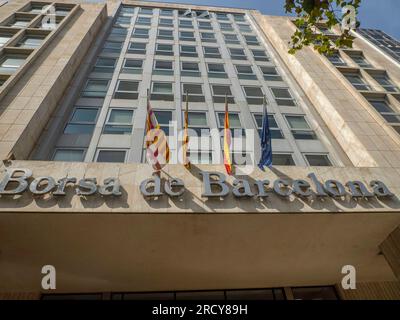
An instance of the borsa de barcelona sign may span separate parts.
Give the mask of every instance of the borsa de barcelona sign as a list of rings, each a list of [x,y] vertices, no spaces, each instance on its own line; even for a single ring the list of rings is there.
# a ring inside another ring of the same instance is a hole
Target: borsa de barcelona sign
[[[365,183],[356,180],[343,182],[335,180],[320,181],[313,172],[307,175],[308,180],[299,179],[295,180],[280,178],[273,181],[241,178],[235,179],[231,186],[227,181],[225,175],[219,172],[199,171],[202,182],[202,198],[223,198],[231,194],[236,198],[267,197],[271,192],[283,198],[293,195],[302,198],[316,197],[321,198],[327,197],[338,198],[349,196],[353,198],[391,198],[395,196],[382,181],[375,180]],[[7,168],[5,173],[0,182],[0,196],[11,196],[29,192],[34,195],[42,195],[49,194],[55,197],[60,196],[65,196],[66,192],[74,192],[79,196],[101,196],[105,197],[112,196],[117,197],[121,196],[121,185],[118,177],[110,177],[99,183],[95,177],[86,178],[66,177],[57,180],[50,176],[33,177],[33,173],[30,169],[22,168]],[[139,188],[144,198],[158,198],[162,196],[175,197],[182,197],[186,190],[184,180],[177,178],[162,179],[156,174],[141,182]],[[67,186],[74,190],[67,191]]]

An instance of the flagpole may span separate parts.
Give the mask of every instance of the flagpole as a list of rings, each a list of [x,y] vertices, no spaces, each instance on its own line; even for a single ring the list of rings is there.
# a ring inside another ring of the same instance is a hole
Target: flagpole
[[[184,119],[184,132],[183,151],[183,157],[184,167],[185,165],[186,169],[190,169],[191,165],[190,164],[190,160],[188,160],[187,155],[188,145],[189,141],[188,130],[188,109],[189,101],[188,96],[188,92],[186,89],[186,105]]]

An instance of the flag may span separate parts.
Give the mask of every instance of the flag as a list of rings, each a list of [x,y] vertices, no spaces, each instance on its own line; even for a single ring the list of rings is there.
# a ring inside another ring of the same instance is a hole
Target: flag
[[[169,161],[170,156],[170,152],[167,140],[165,134],[159,125],[153,110],[150,104],[149,93],[147,99],[147,108],[146,131],[146,152],[147,158],[154,170],[160,171]]]
[[[264,95],[263,106],[263,113],[262,124],[263,122],[261,137],[261,150],[262,152],[260,160],[258,165],[260,169],[264,171],[264,167],[266,166],[268,167],[272,167],[272,148],[271,133],[269,125],[267,109],[266,104],[266,99]]]
[[[231,133],[229,125],[228,101],[227,96],[226,95],[225,100],[225,111],[224,132],[224,165],[227,173],[230,175],[232,174],[232,166],[230,150],[231,140]]]
[[[183,147],[182,145],[183,153],[183,163],[186,168],[189,169],[191,168],[190,159],[187,157],[189,140],[188,129],[188,107],[189,103],[188,98],[188,92],[186,92],[186,108],[184,116],[184,128]]]

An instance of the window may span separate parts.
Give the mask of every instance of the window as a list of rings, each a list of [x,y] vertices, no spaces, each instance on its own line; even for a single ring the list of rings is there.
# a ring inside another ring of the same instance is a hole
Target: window
[[[122,14],[130,14],[130,15],[134,14],[135,10],[135,8],[133,7],[126,6],[122,6],[121,11]]]
[[[104,98],[106,95],[108,89],[109,81],[110,80],[101,79],[89,79],[87,82],[82,94],[83,97],[96,98]]]
[[[127,33],[127,29],[125,28],[123,28],[113,27],[111,30],[110,36],[121,37],[126,37]]]
[[[1,59],[0,68],[0,73],[5,73],[10,74],[16,72],[19,67],[25,62],[26,58],[26,56],[18,55],[6,55]]]
[[[245,22],[245,16],[241,14],[233,14],[233,17],[235,21],[240,22]]]
[[[245,41],[246,39],[246,44],[251,45],[259,46],[259,42],[256,36],[250,35],[244,35]]]
[[[212,164],[212,156],[211,152],[189,150],[188,152],[188,156],[190,160],[191,163],[196,165],[197,164]]]
[[[227,75],[225,71],[224,65],[222,64],[209,63],[207,64],[208,70],[208,76],[211,78],[227,78]]]
[[[309,287],[307,288],[292,288],[293,296],[295,300],[338,300],[335,290],[333,287]]]
[[[147,17],[142,17],[140,16],[137,18],[136,25],[143,25],[150,26],[151,24],[151,18]]]
[[[205,32],[201,32],[201,41],[206,42],[216,42],[216,39],[214,33]]]
[[[284,136],[275,119],[274,115],[270,114],[268,114],[268,122],[271,134],[271,138],[274,139],[284,139]],[[263,114],[259,113],[258,114],[254,114],[254,117],[259,135],[261,137],[263,125]]]
[[[237,34],[223,34],[224,36],[225,43],[230,44],[240,44],[240,43],[236,35]]]
[[[229,23],[219,23],[219,25],[222,31],[233,31],[233,28],[231,24]]]
[[[173,30],[163,29],[159,29],[157,38],[159,39],[166,40],[172,40],[174,39],[173,34]]]
[[[272,163],[273,165],[282,166],[295,166],[295,163],[291,154],[285,154],[277,153],[273,153],[272,159]]]
[[[173,129],[172,123],[172,111],[160,110],[155,110],[154,113],[161,130],[163,130],[165,135],[168,136],[170,135],[170,129],[174,130]]]
[[[243,136],[245,135],[245,131],[242,127],[240,119],[239,113],[229,112],[228,114],[229,124],[232,134],[232,136]],[[218,122],[218,127],[221,129],[225,128],[224,127],[225,117],[225,113],[223,112],[218,112],[217,114]]]
[[[120,53],[122,49],[123,43],[123,42],[106,41],[104,44],[102,53]]]
[[[188,131],[189,135],[193,134],[195,131],[196,135],[196,136],[200,137],[209,136],[210,131],[207,119],[207,114],[206,112],[196,111],[189,111],[188,114],[188,128],[192,130]]]
[[[179,40],[184,41],[195,41],[194,34],[194,32],[188,31],[180,31],[179,34]]]
[[[375,108],[377,112],[379,112],[384,119],[395,128],[396,131],[398,131],[398,127],[396,127],[400,125],[400,113],[394,111],[390,105],[388,104],[386,100],[369,100],[370,104]]]
[[[156,44],[156,49],[155,54],[157,55],[161,55],[172,56],[173,54],[173,45],[165,44]]]
[[[245,93],[247,102],[248,104],[257,105],[262,105],[264,100],[264,94],[261,88],[259,87],[248,86],[244,86],[243,88]]]
[[[223,85],[212,85],[213,98],[213,102],[216,103],[225,103],[225,99],[227,96],[228,103],[235,103],[230,87],[231,86]]]
[[[32,19],[17,18],[16,19],[8,24],[9,27],[14,27],[21,28],[26,27],[30,24],[31,20]]]
[[[142,74],[143,60],[135,59],[125,59],[123,63],[122,72],[121,70],[122,73],[131,74]]]
[[[57,148],[53,156],[53,160],[55,161],[76,162],[82,162],[84,159],[84,153],[85,153],[83,149],[73,149],[61,148]]]
[[[250,26],[246,24],[238,24],[239,28],[240,31],[245,33],[249,33],[253,31],[252,30]]]
[[[198,57],[197,51],[196,50],[196,46],[182,45],[180,47],[180,54],[181,56],[192,57]]]
[[[173,10],[167,9],[160,9],[160,16],[173,16]]]
[[[45,9],[46,5],[36,4],[32,3],[34,4],[31,4],[31,9],[27,12],[34,14],[41,14],[43,9]]]
[[[204,53],[205,58],[216,58],[220,59],[221,57],[221,53],[220,55],[219,48],[217,47],[203,47]]]
[[[142,55],[146,54],[146,45],[148,44],[144,43],[130,42],[128,49],[128,53],[137,54],[142,54]]]
[[[111,109],[109,113],[103,130],[103,134],[114,134],[123,135],[132,133],[133,115],[133,110],[123,109]]]
[[[283,81],[276,68],[277,67],[265,66],[260,66],[260,68],[263,74],[264,78],[264,80],[269,81]]]
[[[359,67],[364,68],[373,68],[373,66],[366,60],[362,54],[348,54],[350,57]]]
[[[287,120],[293,136],[295,139],[302,140],[317,140],[317,137],[315,133],[310,127],[306,121],[304,116],[290,115],[286,115],[286,120]]]
[[[198,24],[199,25],[199,29],[210,30],[212,30],[213,29],[211,23],[206,21],[199,21]]]
[[[193,28],[193,25],[191,20],[186,20],[180,19],[179,22],[179,27],[182,28]]]
[[[147,8],[141,7],[139,11],[140,14],[152,15],[153,13],[153,9],[151,8]]]
[[[281,88],[273,87],[271,88],[270,88],[272,92],[276,102],[278,105],[279,106],[296,106],[295,100],[293,98],[288,88]]]
[[[132,35],[132,37],[137,38],[148,38],[149,36],[149,29],[138,28],[134,28]]]
[[[230,54],[232,59],[235,60],[247,60],[245,53],[243,49],[233,48],[229,48]]]
[[[326,56],[331,63],[336,66],[346,66],[346,64],[342,58],[339,53],[335,53],[331,55],[326,55]]]
[[[183,90],[182,101],[186,102],[186,93],[188,93],[188,98],[189,102],[204,102],[205,100],[201,84],[183,84]]]
[[[64,130],[63,134],[92,134],[96,123],[98,112],[98,108],[84,107],[75,107],[71,117],[68,122]]]
[[[173,20],[171,19],[160,18],[159,23],[160,26],[167,27],[174,27]]]
[[[98,150],[98,152],[96,162],[116,163],[124,163],[126,159],[127,150]]]
[[[139,83],[138,81],[120,80],[119,80],[117,84],[117,88],[114,94],[114,99],[130,99],[134,100],[138,99],[138,91]]]
[[[235,66],[238,76],[239,79],[245,79],[256,80],[257,78],[255,74],[253,72],[252,66],[250,65],[235,65]]]
[[[215,13],[216,18],[217,20],[221,20],[224,21],[229,20],[228,15],[225,13]]]
[[[399,91],[398,87],[393,84],[393,83],[386,74],[374,74],[376,75],[372,75],[375,81],[377,81],[382,87],[385,91],[390,92],[399,92]]]
[[[174,74],[173,67],[173,63],[172,61],[160,60],[156,60],[154,66],[154,74],[157,75],[172,75]]]
[[[355,74],[345,73],[344,75],[351,84],[358,90],[364,91],[368,91],[370,90],[370,86],[366,84],[359,74]]]
[[[11,39],[12,35],[8,34],[1,33],[0,36],[0,48],[2,47]]]
[[[172,83],[166,82],[154,82],[152,88],[152,92],[151,99],[154,100],[174,101],[173,87]]]
[[[309,166],[332,166],[332,165],[328,157],[328,155],[324,154],[304,154],[305,157]]]
[[[131,21],[131,17],[127,16],[119,16],[116,21],[116,24],[121,25],[119,24],[126,25],[130,25]]]
[[[269,59],[265,52],[266,51],[260,50],[251,50],[253,54],[254,59],[257,61],[269,61]]]
[[[116,59],[114,58],[105,58],[99,57],[101,58],[98,58],[93,69],[93,72],[100,73],[113,73],[115,69]]]
[[[26,36],[19,41],[17,45],[17,47],[30,48],[37,48],[41,45],[44,40],[45,36],[37,35],[28,35],[30,36]]]
[[[199,66],[197,62],[182,62],[182,65],[181,76],[200,77],[201,74],[200,73]]]

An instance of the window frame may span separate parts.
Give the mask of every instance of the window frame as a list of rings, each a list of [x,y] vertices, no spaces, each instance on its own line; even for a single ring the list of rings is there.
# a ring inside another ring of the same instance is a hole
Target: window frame
[[[67,122],[64,127],[63,131],[63,135],[92,135],[96,125],[99,115],[99,113],[100,107],[83,106],[79,106],[75,105],[69,117]],[[96,109],[96,116],[94,120],[90,122],[82,121],[73,121],[73,118],[77,109]],[[93,127],[91,133],[69,133],[65,132],[67,128],[70,125],[76,125],[81,126],[85,125]]]
[[[113,99],[135,100],[137,100],[140,89],[140,81],[138,80],[124,79],[118,79],[115,88],[113,95]],[[128,82],[137,83],[137,91],[135,91],[119,90],[119,85],[120,87],[121,82]]]
[[[306,116],[301,114],[283,114],[284,118],[292,135],[295,140],[303,140],[307,141],[312,140],[319,140],[317,135],[310,125]],[[307,125],[309,129],[298,128],[294,128],[292,127],[290,121],[287,119],[291,117],[302,117],[304,121]],[[308,139],[302,139],[296,138],[296,133],[303,134],[308,134],[312,138]]]
[[[99,163],[126,163],[127,161],[129,150],[130,149],[118,148],[97,148],[96,151],[94,159],[94,162]],[[101,151],[114,151],[118,152],[122,151],[125,152],[124,161],[122,162],[99,162],[98,159]]]
[[[279,107],[288,107],[292,108],[293,107],[297,107],[297,102],[292,93],[290,88],[289,87],[271,86],[269,88],[272,95],[273,96],[276,103]],[[282,90],[282,89],[287,90],[290,96],[290,98],[278,97],[275,94],[273,90],[273,89],[277,89]],[[289,104],[284,103],[287,101],[291,101],[292,103],[293,104],[287,103]]]
[[[78,148],[72,147],[56,147],[53,152],[52,157],[51,156],[52,161],[73,162],[83,162],[85,159],[86,154],[87,150],[86,148],[82,148],[76,147]],[[55,160],[55,156],[56,156],[58,150],[69,150],[78,151],[82,151],[82,159],[81,161],[77,161],[59,160]]]
[[[102,134],[111,135],[131,135],[133,131],[133,127],[135,110],[130,108],[114,107],[110,107],[107,113],[107,115],[102,130]],[[128,123],[110,122],[110,118],[113,111],[131,111],[131,118],[130,123]],[[117,133],[112,133],[106,132],[106,128],[107,126],[122,127],[130,127],[130,131],[129,132]]]

